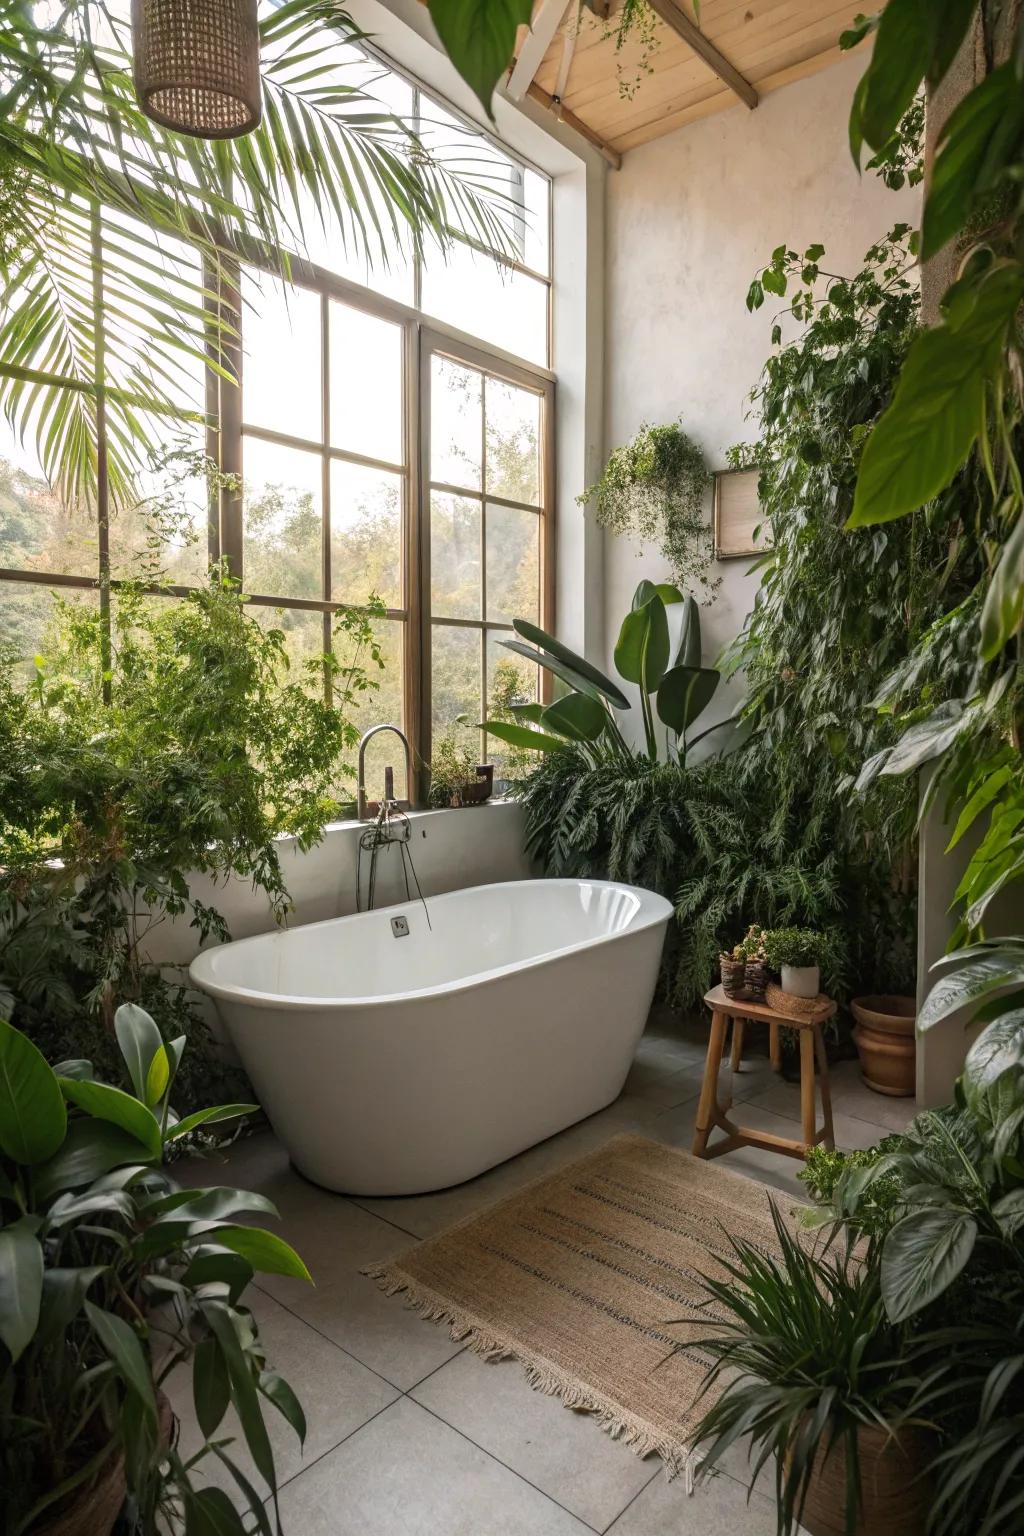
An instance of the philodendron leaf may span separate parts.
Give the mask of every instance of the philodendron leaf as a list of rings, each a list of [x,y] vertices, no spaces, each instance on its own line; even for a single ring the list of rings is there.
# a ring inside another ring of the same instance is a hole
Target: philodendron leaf
[[[992,661],[1018,632],[1024,622],[1024,514],[1021,514],[1003,548],[997,568],[987,590],[982,616],[981,646],[984,659]]]
[[[655,693],[667,668],[669,659],[669,639],[667,619],[664,602],[652,587],[650,596],[625,616],[614,652],[616,666],[621,676],[644,689],[648,693]]]
[[[488,115],[493,118],[492,103],[493,92],[500,78],[513,60],[518,26],[530,24],[533,8],[532,0],[428,0],[430,13],[442,43],[456,69],[477,95]]]
[[[860,134],[874,150],[882,150],[889,142],[910,105],[928,69],[930,50],[930,32],[923,0],[890,0],[880,16],[871,63],[867,71],[862,97],[858,103]]]
[[[999,368],[1009,327],[1024,294],[1024,270],[1015,263],[1005,263],[984,280],[970,314],[956,330],[945,324],[926,329],[915,341],[902,370],[895,397],[869,437],[860,464],[853,511],[846,526],[860,527],[896,519],[924,506],[949,484],[972,450],[984,426],[986,391]]]
[[[22,1032],[0,1019],[0,1150],[16,1163],[27,1166],[42,1163],[53,1156],[64,1140],[67,1128],[67,1113],[58,1080],[37,1047]]]
[[[689,729],[708,706],[720,683],[720,674],[717,670],[676,666],[665,674],[658,689],[657,704],[659,719],[678,735]]]
[[[913,1212],[895,1225],[885,1239],[881,1264],[881,1291],[887,1314],[893,1322],[901,1322],[914,1315],[947,1290],[965,1266],[973,1250],[977,1236],[977,1225],[972,1215],[954,1207],[935,1206]]]
[[[605,732],[609,717],[603,705],[583,694],[573,693],[553,703],[545,709],[541,718],[541,725],[578,741],[594,742]]]
[[[147,1081],[154,1056],[163,1049],[163,1038],[157,1026],[149,1014],[134,1004],[124,1004],[117,1009],[115,1016],[115,1032],[136,1096],[145,1103]]]
[[[137,1098],[114,1087],[92,1081],[67,1078],[61,1080],[61,1086],[67,1100],[95,1119],[118,1126],[142,1145],[151,1156],[159,1157],[162,1145],[160,1126],[151,1110]],[[155,1054],[154,1061],[160,1058]]]
[[[23,1218],[0,1231],[0,1337],[15,1363],[33,1338],[39,1319],[43,1288],[43,1251],[37,1236],[37,1220]]]
[[[507,722],[495,721],[484,721],[484,728],[488,733],[513,746],[544,752],[565,750],[569,739],[556,737],[540,730]]]
[[[562,663],[569,675],[558,673],[572,686],[583,692],[589,692],[592,696],[605,698],[619,709],[630,709],[629,700],[619,687],[604,673],[538,626],[526,620],[516,619],[512,626],[521,637],[540,648],[544,655],[539,657],[512,642],[502,642],[509,648],[530,656],[553,671],[557,670],[552,664],[552,660]],[[585,688],[579,679],[590,686]]]
[[[963,1092],[968,1107],[979,1119],[992,1124],[1021,1102],[1024,1091],[1024,1009],[1012,1009],[986,1026],[968,1052],[962,1077]]]
[[[982,1004],[1024,987],[1024,956],[1018,951],[1001,951],[996,950],[972,960],[935,983],[924,1002],[918,1018],[918,1030],[924,1032],[945,1020],[957,1017],[963,1023],[974,1015]]]

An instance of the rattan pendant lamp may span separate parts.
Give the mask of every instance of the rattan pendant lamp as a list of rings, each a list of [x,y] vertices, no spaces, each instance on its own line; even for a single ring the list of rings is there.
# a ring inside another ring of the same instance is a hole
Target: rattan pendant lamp
[[[133,61],[135,86],[142,109],[155,122],[185,135],[207,139],[237,138],[253,130],[261,121],[262,107],[257,0],[132,0]]]

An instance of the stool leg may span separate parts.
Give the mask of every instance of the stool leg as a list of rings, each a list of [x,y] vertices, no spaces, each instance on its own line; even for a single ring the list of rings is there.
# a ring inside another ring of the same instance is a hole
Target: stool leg
[[[718,1076],[724,1051],[728,1019],[726,1014],[716,1011],[712,1015],[711,1030],[707,1052],[704,1079],[697,1113],[695,1134],[692,1149],[694,1157],[704,1157],[710,1131],[718,1109],[717,1100]]]
[[[745,1029],[745,1025],[742,1019],[736,1018],[733,1023],[731,1049],[731,1070],[735,1072],[739,1071],[742,1063]]]
[[[781,1041],[779,1027],[776,1023],[770,1023],[769,1030],[770,1063],[774,1072],[781,1072],[782,1066],[782,1060]]]
[[[820,1027],[814,1027],[814,1045],[818,1068],[820,1093],[821,1097],[825,1133],[824,1144],[830,1151],[835,1148],[833,1125],[829,1071],[825,1041]]]
[[[816,1031],[805,1028],[799,1030],[800,1042],[802,1139],[807,1146],[814,1144],[816,1134],[815,1087],[815,1075],[814,1064]]]

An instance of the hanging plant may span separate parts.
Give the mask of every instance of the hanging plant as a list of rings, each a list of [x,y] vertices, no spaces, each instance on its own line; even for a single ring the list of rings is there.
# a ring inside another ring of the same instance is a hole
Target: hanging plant
[[[712,480],[702,451],[677,423],[651,427],[645,423],[631,442],[613,452],[599,481],[577,498],[581,505],[594,499],[598,522],[618,534],[633,536],[644,544],[655,542],[661,550],[675,583],[684,591],[699,590],[701,602],[710,603],[722,581],[709,575],[714,555],[713,531],[704,503]]]
[[[607,18],[602,41],[614,40],[617,78],[620,98],[632,101],[644,79],[654,73],[654,59],[661,41],[657,26],[658,16],[646,0],[624,0],[621,10],[615,15]],[[639,47],[639,55],[634,65],[627,66],[622,59],[622,50],[632,36]]]

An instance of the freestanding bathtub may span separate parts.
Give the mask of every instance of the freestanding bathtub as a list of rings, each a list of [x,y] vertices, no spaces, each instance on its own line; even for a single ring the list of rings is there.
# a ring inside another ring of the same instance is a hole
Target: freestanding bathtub
[[[539,880],[487,885],[429,898],[426,905],[408,903],[230,943],[202,953],[190,967],[193,984],[212,995],[262,1104],[298,1170],[321,1185],[354,1195],[392,1195],[425,1192],[464,1181],[604,1107],[621,1092],[651,1004],[671,906],[653,892],[599,881]]]

